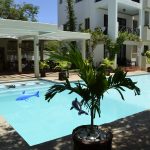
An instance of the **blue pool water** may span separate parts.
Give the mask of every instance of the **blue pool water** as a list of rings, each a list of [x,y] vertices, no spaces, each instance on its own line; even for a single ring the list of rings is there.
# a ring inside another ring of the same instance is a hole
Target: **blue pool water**
[[[66,91],[62,93],[57,95],[50,103],[44,100],[44,96],[49,87],[53,85],[53,83],[44,81],[29,81],[24,84],[20,82],[14,83],[17,87],[13,89],[9,89],[4,85],[0,84],[0,115],[4,117],[7,121],[24,139],[30,146],[45,142],[51,140],[71,134],[72,130],[77,126],[90,123],[90,117],[85,115],[78,116],[77,112],[74,110],[70,111],[71,103],[76,97],[80,98],[75,94],[68,95]],[[120,118],[142,111],[150,108],[150,96],[149,91],[150,79],[150,75],[143,75],[139,76],[133,76],[132,79],[138,82],[138,85],[141,89],[141,95],[135,97],[133,92],[126,90],[124,94],[126,101],[121,100],[120,96],[115,90],[110,90],[109,93],[110,94],[106,93],[104,98],[101,102],[101,118],[96,117],[95,124],[101,124],[113,121]],[[40,94],[40,97],[32,97],[26,101],[16,101],[16,98],[21,95],[25,89],[25,92],[30,94],[34,93],[39,90]]]

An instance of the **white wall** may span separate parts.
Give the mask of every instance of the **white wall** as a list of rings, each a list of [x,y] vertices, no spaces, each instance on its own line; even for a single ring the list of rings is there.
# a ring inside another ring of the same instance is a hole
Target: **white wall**
[[[59,0],[57,0],[58,5],[57,3],[58,9],[57,7],[58,11],[58,27],[60,27],[60,26],[65,24],[67,20],[67,14],[66,16],[67,12],[66,14],[66,7],[67,9],[66,5],[65,0],[63,0],[63,3],[61,4],[59,4]]]

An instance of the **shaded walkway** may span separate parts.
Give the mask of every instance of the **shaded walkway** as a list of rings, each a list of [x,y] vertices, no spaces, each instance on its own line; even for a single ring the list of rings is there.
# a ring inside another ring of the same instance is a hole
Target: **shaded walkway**
[[[104,127],[108,127],[112,129],[114,135],[113,142],[113,150],[150,150],[150,110],[148,110],[133,115],[125,118],[120,119],[111,123],[103,125]],[[3,118],[1,118],[0,121],[0,150],[72,150],[72,145],[71,136],[68,136],[52,141],[33,147],[29,147],[27,143],[7,124]]]

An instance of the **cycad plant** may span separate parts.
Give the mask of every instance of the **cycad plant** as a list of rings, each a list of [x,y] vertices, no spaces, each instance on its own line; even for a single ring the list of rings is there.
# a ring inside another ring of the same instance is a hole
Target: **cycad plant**
[[[55,53],[51,55],[53,55],[52,57],[56,59],[62,60],[70,62],[76,66],[79,70],[79,75],[82,81],[82,82],[78,81],[75,85],[75,86],[71,84],[67,78],[66,79],[64,83],[60,84],[56,84],[51,87],[50,87],[45,96],[45,99],[49,102],[55,95],[64,91],[67,90],[69,91],[69,94],[73,93],[73,92],[77,94],[82,98],[80,102],[81,105],[85,106],[90,114],[91,120],[91,126],[95,125],[94,124],[94,119],[97,113],[98,114],[100,118],[100,103],[104,96],[104,93],[110,89],[114,89],[118,91],[121,96],[121,99],[125,100],[124,99],[122,92],[124,92],[126,87],[127,89],[133,90],[135,95],[139,95],[140,93],[140,89],[136,86],[136,82],[133,82],[130,78],[126,77],[127,72],[126,74],[121,70],[117,69],[115,70],[113,75],[106,77],[105,71],[105,67],[95,68],[87,61],[83,59],[81,54],[78,50],[71,47],[66,55],[61,55],[61,52]]]

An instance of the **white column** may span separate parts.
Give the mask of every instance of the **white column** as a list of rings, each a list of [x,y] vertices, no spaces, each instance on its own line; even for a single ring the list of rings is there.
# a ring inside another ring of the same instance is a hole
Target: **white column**
[[[81,40],[80,43],[80,45],[82,57],[84,60],[86,57],[86,44],[85,40]]]
[[[21,44],[22,42],[19,38],[18,40],[17,47],[18,61],[18,72],[21,73],[22,71],[22,53]]]
[[[143,37],[143,32],[145,20],[145,16],[144,11],[145,13],[144,9],[141,8],[139,11],[139,23],[140,35],[140,39],[144,38]]]
[[[39,41],[38,36],[34,36],[34,69],[35,77],[38,78],[39,78]]]
[[[116,39],[118,36],[118,4],[117,0],[108,0],[108,34],[110,38],[114,41],[116,41]],[[114,68],[118,67],[117,66],[117,54],[115,54],[114,64]]]
[[[144,45],[142,44],[137,47],[137,51],[138,65],[141,69],[142,67],[142,55],[141,54],[144,50]]]
[[[108,0],[108,34],[111,39],[115,41],[118,36],[118,4],[117,0]]]
[[[144,44],[140,44],[142,45],[139,45],[138,49],[140,52],[138,57],[139,61],[138,59],[138,65],[142,68],[140,69],[146,70],[146,56],[139,55],[142,54],[140,53],[144,51]]]

